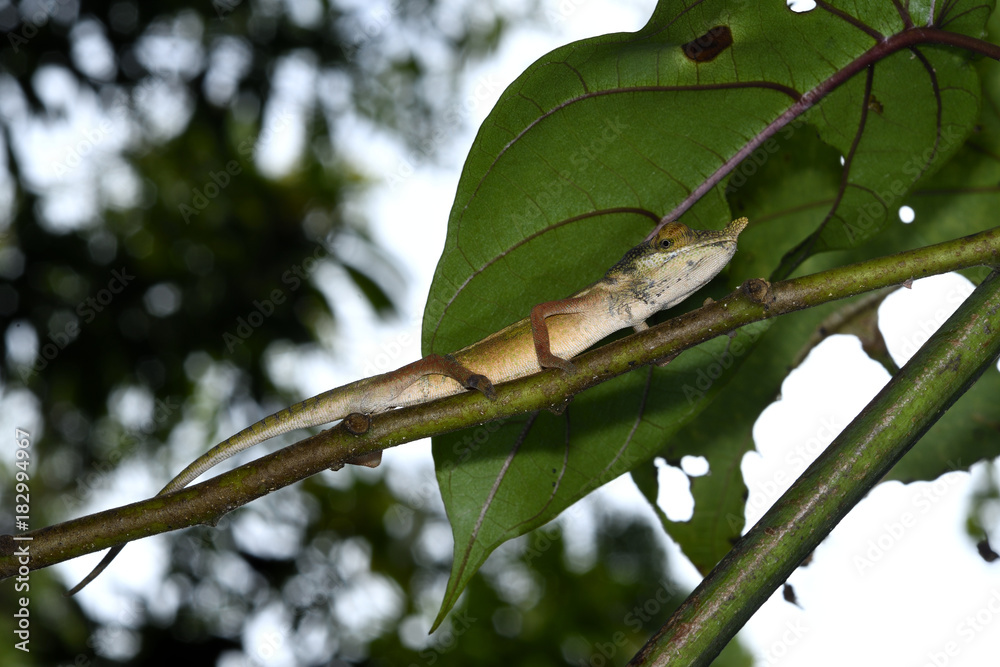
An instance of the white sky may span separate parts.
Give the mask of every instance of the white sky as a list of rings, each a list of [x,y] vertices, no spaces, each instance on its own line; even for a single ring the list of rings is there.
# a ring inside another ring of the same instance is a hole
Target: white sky
[[[758,664],[829,666],[855,665],[974,666],[995,664],[1000,642],[1000,567],[987,565],[979,557],[962,530],[974,478],[955,472],[932,484],[884,484],[876,488],[817,550],[812,564],[790,576],[802,609],[783,601],[778,591],[751,620],[739,637],[758,655]],[[555,28],[518,28],[509,32],[496,55],[466,73],[467,126],[455,128],[436,156],[437,164],[408,160],[401,146],[360,122],[339,127],[341,146],[360,159],[370,177],[394,182],[371,190],[361,203],[380,245],[396,257],[409,289],[400,299],[403,315],[398,323],[381,323],[347,280],[333,271],[322,279],[337,296],[339,347],[352,353],[332,362],[325,359],[294,360],[275,353],[272,360],[282,375],[295,376],[308,369],[311,377],[302,392],[309,395],[377,371],[387,370],[419,357],[420,315],[444,239],[446,222],[461,168],[475,132],[507,84],[540,55],[566,42],[602,33],[638,29],[656,4],[652,1],[546,0],[543,4]],[[853,338],[835,336],[819,346],[785,384],[781,399],[766,410],[753,431],[759,452],[744,458],[743,467],[751,493],[750,521],[755,521],[803,467],[788,463],[788,450],[814,439],[827,444],[889,377],[884,370],[865,356]],[[941,322],[937,311],[965,286],[958,276],[924,280],[886,304],[892,328],[885,336],[893,350],[911,349],[926,322]],[[142,540],[126,549],[116,565],[93,584],[81,602],[110,608],[100,600],[117,586],[142,587],[163,563],[164,540]],[[391,449],[386,455],[387,474],[431,474],[429,442]],[[653,514],[629,479],[621,477],[585,501],[628,507],[654,521]],[[141,465],[129,473],[116,475],[115,492],[135,499],[158,487],[158,481],[139,476]],[[671,516],[691,511],[682,474],[660,499]],[[667,545],[681,580],[693,587],[699,578],[674,545]],[[75,583],[97,556],[63,565],[63,574]],[[106,508],[108,497],[93,500]],[[265,664],[286,664],[278,658]]]

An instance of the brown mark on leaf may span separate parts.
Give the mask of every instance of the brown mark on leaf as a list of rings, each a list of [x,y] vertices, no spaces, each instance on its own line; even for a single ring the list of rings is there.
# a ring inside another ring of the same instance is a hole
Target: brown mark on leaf
[[[868,101],[868,109],[874,112],[879,115],[882,115],[884,110],[882,103],[878,101],[874,94],[870,94]]]
[[[733,44],[733,38],[730,28],[724,25],[720,25],[712,28],[702,35],[681,47],[685,56],[690,60],[697,63],[706,63],[713,60]]]

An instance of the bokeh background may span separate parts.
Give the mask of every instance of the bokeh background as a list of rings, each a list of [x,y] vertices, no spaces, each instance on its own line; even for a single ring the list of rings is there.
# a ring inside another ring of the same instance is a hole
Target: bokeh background
[[[267,413],[344,382],[393,368],[419,357],[419,321],[462,162],[480,123],[508,83],[541,54],[575,38],[641,27],[655,3],[648,0],[617,3],[577,0],[363,2],[306,0],[215,0],[211,2],[0,1],[0,349],[1,530],[13,525],[14,428],[31,433],[31,525],[38,527],[147,497],[205,449]],[[2,664],[383,665],[623,665],[698,579],[693,569],[666,539],[629,478],[620,479],[566,513],[558,522],[497,550],[442,629],[429,636],[451,563],[451,539],[425,442],[389,451],[381,469],[327,472],[233,512],[217,528],[196,528],[132,543],[106,573],[75,599],[61,597],[99,558],[98,554],[31,575],[32,653],[0,643]],[[953,639],[963,643],[948,665],[977,665],[1000,649],[1000,617],[967,643],[958,626],[1000,598],[1000,575],[978,555],[965,518],[996,523],[996,512],[980,511],[996,495],[995,472],[982,465],[971,474],[951,473],[934,484],[880,486],[817,552],[816,562],[793,575],[796,604],[776,593],[717,664],[897,664],[921,665]],[[759,450],[742,462],[749,486],[748,521],[760,516],[798,466],[787,453],[805,444],[814,456],[888,379],[850,337],[835,337],[816,349],[754,431]],[[956,276],[924,283],[892,300],[890,349],[902,361],[968,284]],[[695,458],[674,469],[661,461],[662,505],[673,520],[690,513],[687,475],[706,474]],[[917,526],[875,550],[903,511],[923,508]],[[12,581],[0,586],[0,609],[15,609]],[[923,643],[900,646],[914,632]]]

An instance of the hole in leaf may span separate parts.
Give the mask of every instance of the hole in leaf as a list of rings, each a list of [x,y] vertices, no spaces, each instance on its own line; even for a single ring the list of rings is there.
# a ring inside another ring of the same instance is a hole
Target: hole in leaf
[[[690,478],[679,468],[671,465],[661,458],[657,458],[655,463],[658,471],[658,485],[657,504],[670,521],[681,522],[689,521],[693,515],[694,499],[690,492]]]
[[[690,477],[698,477],[707,475],[710,471],[710,467],[706,458],[702,456],[692,456],[688,455],[682,457],[680,464],[681,469]]]
[[[815,0],[787,0],[788,7],[795,13],[805,13],[813,10],[816,6]]]
[[[912,223],[915,218],[915,212],[911,207],[907,206],[901,206],[898,212],[899,219],[904,223],[908,224]]]

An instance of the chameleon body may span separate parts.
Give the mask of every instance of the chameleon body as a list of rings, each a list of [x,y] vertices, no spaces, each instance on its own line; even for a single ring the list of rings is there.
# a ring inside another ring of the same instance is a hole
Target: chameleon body
[[[376,414],[393,408],[419,404],[474,388],[495,399],[494,385],[555,367],[571,373],[575,368],[568,360],[615,331],[629,327],[644,330],[647,317],[679,303],[716,276],[735,254],[738,236],[749,222],[739,217],[720,231],[693,230],[678,222],[667,223],[656,235],[628,251],[598,282],[565,299],[535,305],[530,316],[450,355],[431,355],[395,371],[359,380],[307,399],[260,420],[209,450],[178,474],[157,495],[180,490],[216,464],[248,448],[289,431],[330,423],[354,413]],[[111,549],[98,566],[68,594],[78,592],[110,563],[124,545]],[[374,467],[381,461],[381,452],[346,462]]]

